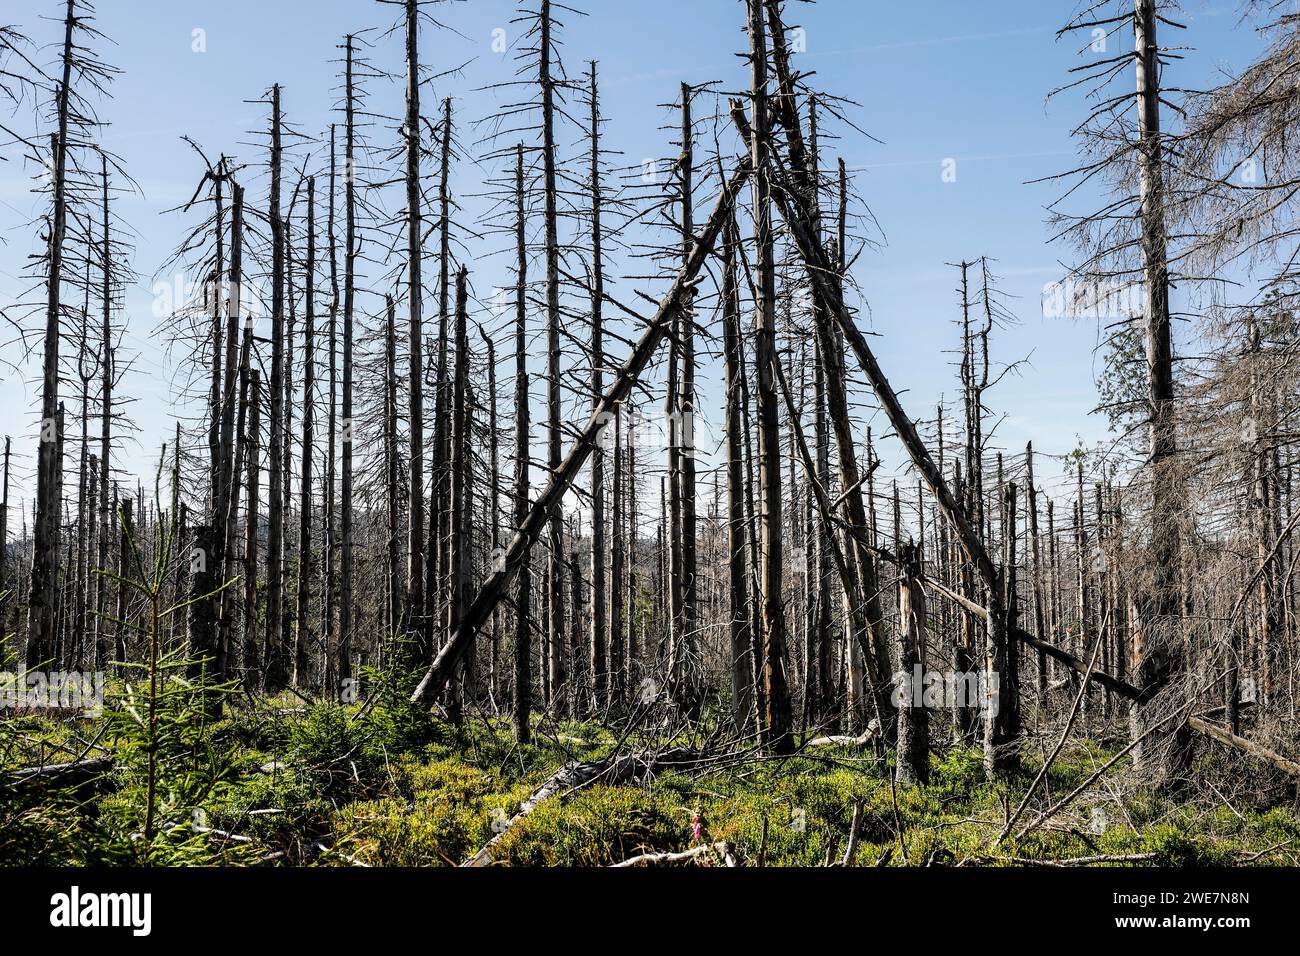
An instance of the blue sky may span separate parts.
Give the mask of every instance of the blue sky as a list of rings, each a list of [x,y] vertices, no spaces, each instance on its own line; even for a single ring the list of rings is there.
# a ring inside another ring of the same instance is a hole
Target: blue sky
[[[788,20],[805,26],[807,44],[796,65],[817,72],[816,85],[859,103],[851,118],[881,142],[848,131],[826,151],[844,157],[887,240],[881,249],[865,253],[856,266],[881,362],[913,412],[928,418],[939,398],[956,394],[951,349],[957,344],[956,271],[944,264],[989,255],[1020,326],[995,340],[995,360],[1031,359],[990,396],[993,407],[1014,410],[997,432],[1000,445],[1017,453],[1031,437],[1042,453],[1058,454],[1105,437],[1105,422],[1093,414],[1096,322],[1043,317],[1039,301],[1044,284],[1060,277],[1072,250],[1050,244],[1044,209],[1059,187],[1026,183],[1071,168],[1075,151],[1068,132],[1087,112],[1077,95],[1044,101],[1080,60],[1077,40],[1056,41],[1054,34],[1075,9],[1069,0],[937,0],[908,4],[882,0],[824,0],[816,5],[791,4]],[[252,103],[275,81],[283,83],[286,115],[311,135],[327,130],[337,82],[336,46],[344,32],[391,25],[397,8],[357,0],[182,2],[174,0],[100,0],[97,27],[115,42],[98,52],[124,71],[99,112],[110,125],[103,138],[143,188],[144,196],[123,201],[118,212],[138,234],[135,268],[149,278],[184,232],[184,219],[160,213],[188,198],[200,172],[196,157],[179,139],[186,133],[210,150],[261,160],[248,132],[265,126],[264,107]],[[592,57],[600,62],[607,142],[631,160],[668,154],[665,109],[682,82],[717,80],[731,90],[744,87],[742,4],[728,0],[588,0],[586,18],[565,14],[563,57],[572,76]],[[463,76],[436,81],[426,99],[452,94],[462,117],[484,116],[509,95],[482,89],[511,76],[515,63],[491,50],[494,28],[516,40],[515,5],[501,0],[471,0],[437,9],[450,31],[425,33],[420,57],[436,71],[469,61]],[[130,294],[128,346],[137,351],[136,370],[123,385],[141,429],[140,447],[125,449],[123,467],[146,472],[173,420],[168,363],[155,334],[148,282]],[[1187,0],[1183,18],[1190,28],[1172,41],[1195,48],[1174,69],[1178,85],[1203,86],[1220,66],[1241,66],[1258,46],[1255,36],[1239,26],[1231,0]],[[0,163],[0,305],[27,286],[17,276],[34,240],[18,227],[38,208],[20,162]],[[0,367],[0,409],[22,455],[35,428],[37,393],[31,382]],[[50,61],[60,5],[44,0],[21,0],[0,13],[45,46],[40,59]],[[400,42],[379,38],[371,55],[377,65],[401,73]],[[385,113],[400,111],[401,86],[376,83],[373,105]],[[498,267],[471,261],[480,296]],[[717,398],[717,369],[701,371],[706,405]],[[476,188],[484,172],[468,167],[457,180],[464,191]],[[955,182],[941,177],[945,159],[956,159]],[[193,51],[195,29],[203,30],[206,52]],[[1039,466],[1048,480],[1058,469]]]

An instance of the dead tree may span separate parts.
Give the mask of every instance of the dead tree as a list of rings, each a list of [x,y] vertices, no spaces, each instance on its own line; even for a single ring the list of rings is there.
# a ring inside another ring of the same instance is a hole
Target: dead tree
[[[287,685],[290,674],[284,630],[284,536],[285,364],[285,256],[284,223],[281,210],[282,125],[280,87],[277,83],[271,90],[271,130],[269,219],[272,264],[271,285],[271,362],[269,416],[268,522],[266,628],[263,679],[266,690],[275,694]]]
[[[529,405],[527,359],[527,250],[526,245],[527,211],[525,204],[524,169],[524,146],[517,146],[515,173],[516,226],[515,355],[515,464],[514,519],[516,536],[524,532],[531,505],[530,498]],[[512,701],[515,736],[520,743],[527,743],[531,734],[530,720],[532,679],[530,606],[531,600],[531,571],[529,563],[529,547],[524,547],[519,554],[518,581],[515,598],[514,672]],[[499,558],[494,564],[493,573],[498,571]]]
[[[340,489],[340,562],[338,675],[340,682],[351,679],[353,646],[354,550],[353,466],[354,408],[354,339],[357,243],[356,204],[356,115],[357,93],[355,78],[355,34],[345,36],[345,86],[344,99],[345,121],[344,184],[345,224],[343,310],[343,328]]]
[[[756,248],[756,352],[759,509],[763,643],[763,674],[767,709],[763,717],[764,743],[777,753],[791,752],[794,745],[786,665],[787,654],[782,590],[783,544],[779,424],[773,378],[775,357],[775,272],[771,223],[771,198],[767,88],[767,47],[761,0],[748,0],[752,107],[751,164],[753,168],[753,217]]]
[[[612,620],[616,629],[622,602],[618,594],[620,566],[615,572],[611,606],[617,606],[610,618],[606,615],[606,565],[605,470],[604,447],[593,450],[591,465],[591,625],[589,645],[589,662],[594,710],[603,707],[609,698],[607,653]],[[590,127],[591,254],[590,273],[591,297],[590,385],[594,410],[604,392],[604,346],[603,341],[604,269],[601,216],[603,199],[600,160],[600,118],[596,62],[592,60],[589,73]],[[617,464],[619,427],[616,420],[614,456]],[[618,508],[617,489],[621,483],[615,477],[615,522]]]
[[[385,626],[390,634],[398,633],[402,620],[403,592],[400,575],[400,542],[401,504],[399,498],[398,407],[397,357],[397,336],[395,320],[395,306],[391,296],[386,296],[384,341],[385,345],[383,427],[384,449],[385,499],[387,523],[386,604]]]
[[[451,166],[453,121],[451,97],[443,100],[443,118],[441,126],[441,154],[438,203],[439,207],[439,307],[435,388],[435,412],[432,486],[429,525],[430,529],[425,591],[431,621],[437,621],[440,629],[439,640],[451,628],[451,593],[455,588],[456,573],[450,561],[452,523],[456,520],[449,507],[449,484],[454,478],[449,474],[450,418],[447,354],[451,280],[450,219],[451,202],[449,180]],[[449,572],[440,578],[439,574],[439,567],[446,567]],[[440,611],[445,605],[447,612],[445,621]]]
[[[245,687],[250,689],[257,684],[262,674],[262,645],[258,638],[257,617],[258,548],[260,525],[260,455],[262,446],[260,425],[261,391],[261,375],[257,368],[247,370],[248,390],[248,426],[245,451],[246,507],[243,565],[243,626]],[[251,342],[251,331],[245,334],[245,343]]]
[[[929,743],[928,710],[923,696],[926,689],[923,676],[926,668],[925,637],[927,622],[925,597],[920,578],[920,554],[914,543],[910,540],[899,550],[898,627],[896,634],[896,650],[901,681],[902,700],[898,702],[897,750],[897,779],[900,784],[926,784],[929,776]]]
[[[408,329],[407,341],[408,429],[407,493],[408,507],[404,625],[410,636],[415,639],[417,659],[430,653],[430,622],[427,614],[424,571],[426,522],[424,476],[423,341],[422,224],[420,106],[420,87],[418,45],[420,11],[418,0],[405,0],[405,49],[406,71],[405,113],[402,129],[405,163],[405,204]]]
[[[744,453],[741,384],[743,356],[740,322],[741,309],[736,271],[736,258],[740,243],[732,214],[728,219],[723,244],[723,279],[722,298],[726,408],[728,603],[729,625],[729,651],[733,722],[738,732],[744,732],[754,725],[753,666],[751,655],[750,615],[747,556],[748,528],[745,512]]]
[[[1150,591],[1140,610],[1140,626],[1133,643],[1134,674],[1143,696],[1130,711],[1136,759],[1149,767],[1153,780],[1166,783],[1185,776],[1191,762],[1187,725],[1164,720],[1174,703],[1167,698],[1184,669],[1180,568],[1183,483],[1179,475],[1175,428],[1175,394],[1169,296],[1171,223],[1185,197],[1180,196],[1172,208],[1166,198],[1166,176],[1180,157],[1177,150],[1166,150],[1166,136],[1161,127],[1161,102],[1171,90],[1162,90],[1160,72],[1166,58],[1158,44],[1156,0],[1132,0],[1131,9],[1107,19],[1106,25],[1132,23],[1136,53],[1117,62],[1133,62],[1137,82],[1133,91],[1105,100],[1077,130],[1084,141],[1101,145],[1101,159],[1091,159],[1075,176],[1105,174],[1114,183],[1114,195],[1100,213],[1081,217],[1057,216],[1068,225],[1064,231],[1091,244],[1096,251],[1078,271],[1096,282],[1131,277],[1142,280],[1142,332],[1145,355],[1146,448],[1151,494],[1149,521]],[[1111,60],[1087,67],[1073,86],[1089,82],[1098,92],[1121,73]],[[1094,28],[1095,10],[1069,22],[1060,33]],[[1136,196],[1131,191],[1133,166],[1138,172]],[[1135,107],[1136,123],[1129,119],[1129,103]]]
[[[329,255],[330,302],[327,335],[328,342],[327,403],[327,447],[325,468],[323,521],[324,525],[323,572],[321,623],[321,645],[325,661],[323,669],[324,684],[328,695],[336,699],[342,689],[335,645],[335,629],[337,570],[337,533],[336,510],[338,401],[338,323],[340,307],[336,233],[336,126],[330,125],[330,143],[329,189],[326,232]]]
[[[51,210],[48,235],[44,343],[35,518],[33,529],[33,558],[29,599],[26,660],[29,667],[37,667],[51,658],[55,649],[59,544],[59,505],[62,493],[57,481],[60,469],[57,420],[59,403],[61,294],[64,277],[64,246],[68,214],[67,184],[72,74],[78,55],[73,41],[78,19],[75,0],[67,0],[64,18],[64,33],[61,57],[61,78],[57,87],[55,105],[57,132],[51,136]]]
[[[467,269],[462,265],[456,276],[455,335],[455,364],[451,406],[452,416],[451,439],[450,550],[450,618],[457,628],[469,602],[472,576],[471,533],[472,494],[473,490],[470,453],[468,445],[470,423],[468,385],[470,359],[467,332]],[[473,647],[467,651],[464,667],[468,673],[472,670]],[[466,690],[472,687],[472,680],[465,680]],[[459,716],[458,703],[454,713]]]
[[[300,501],[295,634],[294,685],[301,688],[310,684],[310,649],[312,641],[309,626],[311,583],[313,575],[312,556],[312,477],[315,377],[316,373],[315,326],[316,239],[315,232],[315,178],[310,176],[307,181],[307,212],[306,216],[307,246],[304,282],[304,354],[303,409],[301,438],[303,451],[300,472]]]
[[[541,93],[544,221],[545,287],[547,370],[547,461],[552,484],[562,461],[563,425],[561,411],[560,274],[558,233],[558,192],[556,168],[554,82],[552,75],[552,17],[550,0],[540,0],[538,84]],[[559,496],[554,501],[549,526],[547,565],[547,672],[552,693],[558,699],[565,681],[564,643],[563,542],[564,522]]]
[[[721,191],[718,203],[697,240],[690,259],[683,265],[648,325],[603,398],[598,410],[584,427],[557,472],[552,475],[539,497],[527,510],[512,541],[491,574],[484,581],[457,628],[425,674],[412,696],[413,703],[430,704],[448,683],[457,664],[522,567],[528,550],[534,545],[551,516],[557,500],[570,488],[599,438],[599,433],[620,403],[624,402],[671,326],[677,309],[690,307],[700,269],[711,252],[729,207],[749,173],[749,164],[744,162]]]

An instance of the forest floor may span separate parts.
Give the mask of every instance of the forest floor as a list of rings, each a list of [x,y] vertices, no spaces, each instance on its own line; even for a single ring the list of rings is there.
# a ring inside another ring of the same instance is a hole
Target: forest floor
[[[581,722],[535,721],[533,743],[516,744],[508,720],[474,717],[457,726],[390,693],[358,705],[310,704],[287,695],[267,702],[232,697],[221,720],[208,721],[183,703],[158,712],[153,832],[147,861],[154,864],[438,866],[462,864],[497,836],[485,856],[491,863],[519,866],[605,866],[646,854],[698,852],[675,862],[690,865],[1110,865],[1133,866],[1294,865],[1300,862],[1300,820],[1293,786],[1263,784],[1221,752],[1199,752],[1195,784],[1174,796],[1158,796],[1128,782],[1125,758],[1060,810],[1022,835],[997,840],[1042,766],[1042,755],[1026,755],[1021,773],[992,785],[983,780],[979,750],[955,747],[933,756],[928,786],[894,787],[889,765],[867,746],[825,746],[777,759],[739,746],[724,750],[700,733],[689,739]],[[26,715],[0,719],[0,770],[11,783],[19,767],[109,757],[112,764],[89,780],[58,776],[0,788],[0,865],[143,863],[148,785],[147,714],[129,701],[97,718]],[[1124,744],[1116,741],[1068,746],[1055,760],[1012,829],[1013,834],[1086,781]],[[562,768],[578,762],[607,771],[578,787],[565,787],[516,821],[520,805]],[[653,751],[659,757],[630,782],[613,782],[609,757]],[[1238,789],[1209,782],[1237,779]]]

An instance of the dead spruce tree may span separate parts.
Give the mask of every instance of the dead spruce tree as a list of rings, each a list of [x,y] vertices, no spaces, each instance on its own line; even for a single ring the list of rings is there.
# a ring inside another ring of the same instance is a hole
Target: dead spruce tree
[[[1077,241],[1086,257],[1074,274],[1093,284],[1140,281],[1142,292],[1142,332],[1145,355],[1145,405],[1150,508],[1148,517],[1150,590],[1140,609],[1140,627],[1133,646],[1133,670],[1143,698],[1132,708],[1132,737],[1142,740],[1136,750],[1156,781],[1175,782],[1188,773],[1190,757],[1186,726],[1166,720],[1185,689],[1180,592],[1181,545],[1185,523],[1184,490],[1176,443],[1177,416],[1170,304],[1171,268],[1169,242],[1178,210],[1166,202],[1172,156],[1161,120],[1163,70],[1170,60],[1157,40],[1157,24],[1177,25],[1159,15],[1156,0],[1093,4],[1064,27],[1061,34],[1100,29],[1122,46],[1120,54],[1086,65],[1070,87],[1084,85],[1098,93],[1125,76],[1131,63],[1137,81],[1130,92],[1104,98],[1078,129],[1080,138],[1097,154],[1074,175],[1102,176],[1113,185],[1113,197],[1103,212],[1078,217],[1057,212],[1061,229]],[[1132,30],[1134,51],[1122,52],[1128,30]],[[1127,170],[1133,164],[1138,170],[1136,193]],[[1132,215],[1116,215],[1121,207]]]

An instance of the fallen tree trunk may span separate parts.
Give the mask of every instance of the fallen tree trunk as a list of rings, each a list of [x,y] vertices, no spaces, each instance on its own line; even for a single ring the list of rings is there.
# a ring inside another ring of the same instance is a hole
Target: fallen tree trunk
[[[609,783],[623,783],[649,770],[650,761],[642,755],[609,756],[599,761],[566,764],[536,790],[522,803],[518,812],[508,820],[499,832],[462,866],[467,867],[483,867],[493,864],[492,850],[513,827],[533,813],[541,804],[556,796],[564,797],[599,780]]]
[[[742,159],[720,196],[701,234],[645,331],[570,450],[532,506],[495,570],[487,577],[446,644],[433,661],[411,698],[412,702],[430,706],[446,685],[479,630],[506,594],[526,555],[535,543],[558,502],[573,483],[599,441],[600,433],[618,412],[679,313],[689,311],[698,283],[698,276],[729,213],[736,196],[751,171],[749,161]]]
[[[615,864],[610,868],[619,868],[679,863],[694,860],[712,851],[728,867],[738,866],[738,859],[731,844],[724,841],[719,842],[702,844],[685,851],[652,853],[641,854]]]
[[[86,760],[76,760],[54,764],[46,764],[17,769],[8,774],[8,785],[16,788],[33,785],[38,783],[71,788],[83,786],[111,770],[114,764],[113,757],[99,757]]]
[[[879,724],[873,719],[864,732],[858,736],[842,734],[824,736],[815,738],[805,743],[803,749],[813,749],[838,745],[863,746],[872,741],[879,734]]]
[[[1216,724],[1197,717],[1188,717],[1188,724],[1194,729],[1220,742],[1240,750],[1294,777],[1300,777],[1300,764],[1290,760],[1270,750],[1232,733],[1228,729]]]

